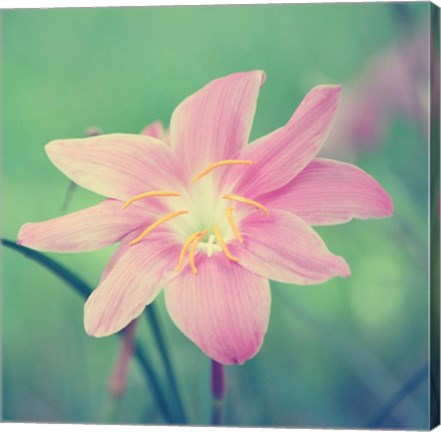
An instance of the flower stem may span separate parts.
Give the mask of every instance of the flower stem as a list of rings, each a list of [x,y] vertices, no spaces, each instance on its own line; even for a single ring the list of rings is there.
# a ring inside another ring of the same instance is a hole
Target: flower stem
[[[1,243],[5,246],[18,252],[31,259],[49,270],[66,283],[85,298],[91,294],[92,290],[88,284],[75,274],[54,260],[39,252],[2,238]],[[169,409],[165,395],[149,358],[144,352],[140,343],[136,341],[134,347],[134,354],[142,370],[148,386],[152,391],[155,400],[165,419],[168,423],[176,423],[175,417]],[[119,337],[123,334],[118,333]]]
[[[127,378],[129,366],[134,354],[134,347],[135,333],[137,322],[136,318],[126,327],[122,331],[122,341],[120,351],[118,355],[117,361],[111,374],[108,384],[108,389],[111,396],[116,399],[120,398],[125,392],[127,385]]]
[[[109,395],[105,403],[106,403],[103,413],[101,423],[106,424],[114,424],[117,422],[118,414],[118,410],[119,406],[120,398]]]
[[[219,425],[223,424],[224,410],[225,392],[226,388],[225,383],[225,377],[224,366],[216,361],[212,360],[211,363],[211,380],[212,402],[212,410],[211,425]]]
[[[70,181],[66,192],[65,198],[60,210],[64,213],[68,210],[72,201],[73,195],[77,187],[76,183],[72,181]]]
[[[162,332],[154,304],[152,302],[146,309],[146,315],[150,324],[152,332],[159,350],[159,352],[165,368],[167,377],[175,400],[178,412],[179,422],[183,424],[187,423],[184,405],[179,389],[170,356],[165,343],[165,339]]]
[[[154,370],[153,370],[148,357],[144,352],[139,342],[136,342],[135,347],[135,355],[143,370],[145,377],[149,377],[148,378],[152,386],[153,394],[153,399],[157,401],[166,421],[173,424],[180,423],[175,420],[173,413],[169,409],[166,398],[157,378],[157,375]]]

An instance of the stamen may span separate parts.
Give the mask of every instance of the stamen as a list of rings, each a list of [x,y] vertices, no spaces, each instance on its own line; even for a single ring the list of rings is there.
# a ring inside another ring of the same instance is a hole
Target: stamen
[[[142,193],[133,197],[127,201],[123,204],[122,209],[124,209],[135,202],[144,198],[158,196],[162,197],[175,196],[181,196],[181,194],[177,192],[169,191],[150,191],[152,192],[148,192]]]
[[[243,239],[234,221],[233,216],[233,209],[232,207],[228,207],[226,210],[227,219],[229,223],[231,228],[236,236],[240,243],[243,243]]]
[[[227,194],[222,197],[225,199],[233,200],[245,203],[246,204],[252,205],[261,210],[267,217],[269,216],[269,212],[266,207],[261,204],[258,202],[238,195],[232,194]]]
[[[216,162],[211,164],[202,171],[195,177],[193,179],[194,183],[198,180],[203,177],[214,169],[218,167],[229,165],[251,165],[253,162],[249,160],[221,160],[223,161]]]
[[[238,262],[239,260],[231,254],[225,243],[220,230],[216,223],[215,225],[214,223],[213,227],[217,240],[220,246],[225,254],[230,260],[234,262]]]
[[[159,219],[159,220],[155,222],[151,225],[136,238],[129,243],[129,245],[134,245],[138,243],[149,234],[157,227],[163,223],[168,221],[178,216],[189,213],[185,210],[179,210],[181,211],[176,211],[165,216]]]
[[[183,246],[180,253],[178,264],[175,271],[179,272],[182,268],[183,263],[185,256],[185,254],[189,246],[201,232],[196,232],[189,236],[183,245]]]
[[[189,261],[194,275],[198,274],[197,273],[197,269],[195,265],[194,257],[196,248],[197,245],[208,232],[208,230],[206,230],[201,232],[197,233],[196,237],[194,238],[190,248],[189,255]]]

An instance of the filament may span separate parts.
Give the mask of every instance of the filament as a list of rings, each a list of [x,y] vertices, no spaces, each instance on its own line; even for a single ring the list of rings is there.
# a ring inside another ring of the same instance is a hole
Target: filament
[[[183,245],[180,254],[178,264],[175,271],[179,272],[182,268],[186,252],[189,246],[195,239],[199,234],[200,236],[200,232],[196,232],[189,236]]]
[[[215,225],[214,223],[213,227],[217,240],[220,246],[227,257],[229,259],[234,262],[238,262],[239,260],[231,254],[225,243],[220,230],[216,223]]]
[[[240,243],[243,243],[243,239],[237,227],[233,218],[233,208],[229,207],[226,210],[227,219],[229,223],[231,228],[236,236]]]
[[[151,197],[159,196],[160,197],[177,196],[181,196],[181,194],[177,192],[171,191],[150,191],[152,192],[148,192],[142,193],[133,197],[127,201],[123,204],[122,209],[124,209],[135,202],[144,198]]]
[[[169,214],[161,218],[157,221],[155,222],[151,225],[136,238],[129,243],[129,245],[134,245],[138,243],[149,234],[157,227],[162,224],[178,216],[189,213],[185,210],[180,210]]]
[[[232,194],[227,194],[222,197],[225,199],[227,199],[236,201],[251,205],[261,210],[265,215],[265,216],[269,216],[269,212],[265,206],[258,202],[238,195]]]
[[[208,166],[195,177],[193,179],[194,183],[198,180],[203,177],[214,169],[218,167],[229,165],[251,165],[253,162],[249,160],[224,160],[217,162],[213,163]]]
[[[189,259],[190,265],[194,275],[198,274],[197,273],[197,269],[195,264],[194,257],[197,245],[208,232],[208,230],[204,230],[206,231],[198,232],[197,234],[193,240],[190,247],[189,255]]]

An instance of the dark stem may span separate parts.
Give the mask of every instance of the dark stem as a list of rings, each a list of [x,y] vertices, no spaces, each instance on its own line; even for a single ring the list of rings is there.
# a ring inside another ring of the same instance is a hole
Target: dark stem
[[[70,205],[72,201],[73,195],[77,187],[76,183],[72,181],[70,181],[67,189],[65,198],[61,208],[61,212],[66,212],[70,206]]]
[[[147,355],[143,350],[141,344],[137,341],[135,344],[135,348],[134,352],[137,359],[144,373],[144,376],[148,378],[152,387],[152,393],[153,399],[157,401],[163,413],[165,420],[170,423],[174,424],[179,423],[175,420],[174,416],[170,411],[163,390],[160,385],[157,379],[157,375],[153,369],[151,365],[150,361]]]
[[[219,425],[223,424],[224,411],[225,389],[225,375],[224,366],[212,359],[211,364],[211,380],[212,402],[212,412],[211,425]]]
[[[91,294],[92,290],[88,284],[79,277],[63,266],[54,260],[41,253],[18,244],[9,240],[1,239],[1,243],[5,246],[16,251],[33,260],[45,267],[70,286],[86,299]],[[167,399],[154,371],[150,360],[143,350],[140,343],[136,342],[134,348],[135,356],[142,370],[148,386],[151,390],[152,395],[163,414],[165,420],[170,423],[176,423],[174,416],[170,411],[167,404]],[[123,334],[118,333],[119,337]]]
[[[92,290],[88,284],[69,270],[54,260],[41,253],[26,247],[20,245],[12,241],[2,238],[1,243],[8,248],[16,251],[40,264],[45,267],[70,286],[82,296],[86,298],[91,294]]]
[[[167,377],[175,400],[178,413],[178,421],[184,425],[187,421],[183,401],[180,393],[170,355],[167,349],[166,345],[154,304],[152,302],[146,309],[146,315],[151,327],[152,332],[159,350],[159,352],[165,368]]]

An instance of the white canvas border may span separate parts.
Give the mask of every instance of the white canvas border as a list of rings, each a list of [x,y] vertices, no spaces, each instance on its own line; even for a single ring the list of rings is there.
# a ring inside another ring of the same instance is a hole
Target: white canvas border
[[[269,4],[292,3],[343,3],[348,1],[342,0],[298,0],[294,1],[278,0],[148,0],[129,0],[126,2],[119,0],[26,0],[0,0],[0,9],[35,8],[51,8],[74,7],[104,7],[111,6],[115,7],[120,6],[158,6],[191,5],[210,5],[255,4]],[[362,2],[377,2],[374,0],[353,0],[349,2],[357,3]],[[433,3],[439,6],[441,5],[441,0],[434,0]],[[410,2],[415,0],[389,0],[391,1]]]
[[[203,5],[266,4],[297,3],[348,3],[344,0],[298,0],[294,1],[278,0],[149,0],[130,0],[126,2],[119,0],[0,0],[0,9],[54,8],[75,7],[87,8],[92,7],[161,6]],[[196,426],[168,426],[130,425],[119,426],[115,425],[47,424],[19,423],[3,423],[0,418],[0,432],[57,432],[61,431],[66,432],[135,432],[147,429],[152,432],[183,432],[195,430]],[[216,432],[259,432],[276,431],[279,429],[267,428],[258,428],[216,427]],[[354,430],[346,429],[290,429],[299,432],[351,432]],[[353,0],[349,3],[359,3],[363,2],[374,3],[379,2],[375,0]],[[209,431],[213,432],[213,428],[203,427],[196,427],[199,432]],[[415,0],[388,0],[392,2],[415,2]],[[441,8],[441,0],[433,0],[434,4]],[[440,425],[434,431],[441,431]],[[383,432],[376,428],[376,432]],[[396,432],[406,432],[398,430]]]

